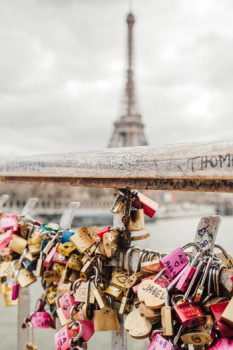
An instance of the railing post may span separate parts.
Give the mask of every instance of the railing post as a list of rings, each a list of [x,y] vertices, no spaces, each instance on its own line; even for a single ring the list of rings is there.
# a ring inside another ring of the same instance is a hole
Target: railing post
[[[113,331],[112,334],[112,350],[127,350],[127,333],[124,327],[124,322],[125,316],[123,315],[118,314],[118,317],[120,326],[120,330],[118,331]],[[122,220],[121,222],[122,217],[122,213],[118,214],[114,214],[113,221],[113,227],[121,227],[122,225]]]
[[[22,288],[20,287],[18,302],[18,318],[17,327],[18,327],[17,334],[17,350],[25,350],[26,346],[26,344],[29,340],[29,327],[26,327],[26,329],[23,329],[22,326],[24,319],[26,316],[27,318],[30,313],[30,291],[29,287]]]

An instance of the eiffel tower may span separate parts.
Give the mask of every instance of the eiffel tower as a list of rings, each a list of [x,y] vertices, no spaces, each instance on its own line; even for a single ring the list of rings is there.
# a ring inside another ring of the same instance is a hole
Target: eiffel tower
[[[127,45],[128,53],[127,51],[128,61],[127,77],[124,96],[125,100],[125,110],[124,114],[114,124],[114,130],[108,146],[109,148],[120,147],[142,146],[147,145],[147,141],[144,132],[144,125],[141,120],[141,116],[138,112],[136,103],[134,83],[133,72],[133,27],[135,20],[133,14],[129,13],[127,17],[128,34]]]

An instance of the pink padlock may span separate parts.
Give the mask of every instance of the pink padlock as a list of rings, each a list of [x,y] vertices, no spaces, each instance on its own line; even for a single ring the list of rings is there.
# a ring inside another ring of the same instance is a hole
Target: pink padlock
[[[9,248],[8,247],[6,248],[0,249],[0,256],[5,256],[10,255],[13,251]]]
[[[44,266],[45,268],[49,268],[51,265],[53,257],[56,251],[56,246],[54,246],[50,251],[46,257],[46,259],[44,261]]]
[[[103,240],[103,235],[108,232],[110,232],[111,227],[109,227],[111,226],[107,227],[98,231],[98,233],[97,233],[101,240]]]
[[[86,321],[82,318],[84,317],[82,315],[79,320],[81,323],[83,327],[82,329],[82,333],[81,337],[86,343],[91,338],[95,331],[94,330],[94,319],[90,321]],[[78,334],[79,332],[79,327],[75,328],[75,330]]]
[[[167,340],[159,334],[157,333],[152,339],[149,346],[147,350],[164,350],[164,349],[168,350],[172,350],[172,347],[169,341]]]
[[[58,299],[58,301],[59,305],[62,310],[63,313],[67,320],[68,319],[70,318],[70,309],[71,309],[73,305],[77,304],[77,302],[75,302],[73,294],[71,292],[67,292]],[[78,312],[76,311],[72,313],[74,314]]]
[[[196,271],[196,268],[194,267],[197,262],[197,261],[201,255],[201,254],[202,253],[198,252],[192,261],[191,264],[186,265],[180,278],[176,285],[176,288],[181,291],[184,292],[185,292],[193,276]]]
[[[56,350],[69,350],[69,340],[74,336],[72,330],[67,327],[69,326],[66,325],[58,331],[55,335],[55,342]]]
[[[37,311],[32,315],[31,320],[32,328],[49,328],[50,326],[50,322],[51,318],[49,313],[44,311]]]
[[[14,232],[18,224],[18,220],[17,215],[6,215],[8,216],[3,216],[1,220],[1,225],[2,229],[7,230],[5,229],[10,229],[10,228],[14,229]]]
[[[160,258],[160,263],[163,269],[164,268],[165,268],[165,272],[171,281],[182,271],[189,262],[189,261],[185,254],[181,248],[177,248],[172,252],[161,259]]]
[[[65,256],[58,252],[57,247],[53,256],[52,261],[55,263],[63,264],[66,265],[68,261],[68,260]]]
[[[0,249],[2,249],[6,248],[9,244],[13,234],[13,230],[11,228],[9,231],[8,229],[5,233],[1,234],[0,239]]]
[[[14,300],[18,299],[19,295],[19,289],[20,285],[16,282],[18,281],[14,281],[13,283],[12,290],[12,300]]]
[[[233,339],[224,338],[220,338],[222,339],[219,339],[207,348],[207,350],[233,350]]]

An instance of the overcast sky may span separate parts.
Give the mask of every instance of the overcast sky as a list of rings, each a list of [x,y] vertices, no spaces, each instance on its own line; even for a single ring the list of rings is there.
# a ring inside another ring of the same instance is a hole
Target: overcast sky
[[[127,0],[0,0],[0,117],[1,122],[0,153],[6,155],[16,155],[90,150],[103,148],[107,145],[113,129],[113,123],[119,116],[121,99],[125,81],[126,55],[126,25],[125,20],[129,9]],[[135,29],[135,76],[139,106],[146,127],[145,131],[150,144],[158,144],[227,139],[233,139],[233,0],[134,0],[133,11],[136,18]]]

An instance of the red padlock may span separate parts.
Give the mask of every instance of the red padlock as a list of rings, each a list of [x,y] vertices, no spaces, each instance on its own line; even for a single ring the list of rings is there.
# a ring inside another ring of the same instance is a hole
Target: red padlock
[[[174,308],[174,310],[179,321],[181,325],[182,325],[187,328],[192,328],[205,323],[206,319],[206,315],[203,312],[199,306],[194,303],[189,301],[185,301],[180,303],[176,305],[174,300],[177,298],[183,298],[183,295],[173,295],[171,299],[171,302]]]
[[[108,232],[110,232],[111,227],[110,226],[105,228],[104,228],[98,231],[98,233],[97,233],[101,240],[103,240],[103,235]]]
[[[223,302],[221,303],[210,305],[210,312],[213,318],[215,327],[223,338],[228,338],[233,337],[233,328],[232,328],[228,325],[222,321],[221,322],[221,317],[225,309],[229,303],[230,302]]]
[[[133,205],[136,209],[137,208],[140,206],[143,208],[144,214],[152,218],[156,212],[158,208],[158,204],[146,196],[139,192],[137,192],[137,194],[138,200],[136,197],[134,201],[133,200]]]

